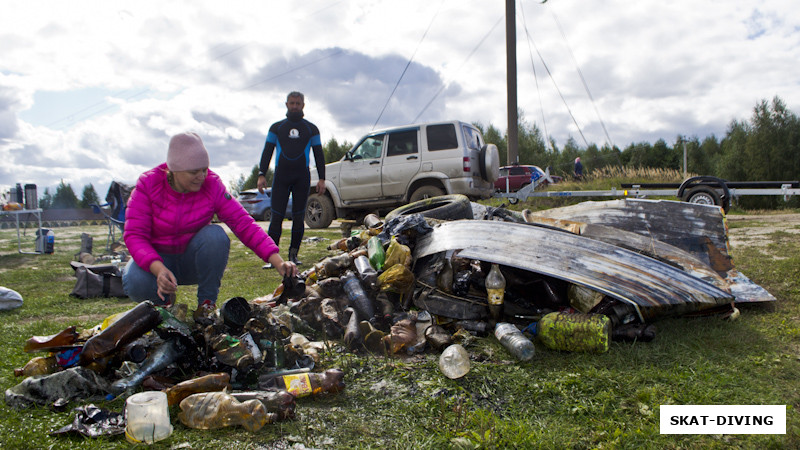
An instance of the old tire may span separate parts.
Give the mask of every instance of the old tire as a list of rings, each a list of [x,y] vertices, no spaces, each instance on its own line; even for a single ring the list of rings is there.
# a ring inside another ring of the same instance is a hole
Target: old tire
[[[722,206],[722,204],[719,196],[715,190],[709,187],[703,186],[699,186],[691,189],[685,194],[685,201],[691,203],[707,205],[711,205]]]
[[[481,149],[479,153],[479,171],[482,179],[490,183],[494,183],[499,177],[499,168],[500,164],[499,157],[499,152],[497,148],[494,144],[486,144]]]
[[[421,214],[423,217],[444,220],[473,219],[472,206],[469,198],[464,195],[458,194],[434,197],[414,202],[408,204],[397,208],[387,214],[384,223],[395,217],[399,216],[415,214]]]
[[[310,194],[306,204],[305,222],[311,229],[319,229],[328,228],[335,217],[335,211],[333,203],[330,198],[325,195],[315,194]]]
[[[427,199],[429,198],[441,196],[447,194],[444,190],[438,187],[430,185],[425,185],[416,189],[409,198],[409,202],[412,203]]]

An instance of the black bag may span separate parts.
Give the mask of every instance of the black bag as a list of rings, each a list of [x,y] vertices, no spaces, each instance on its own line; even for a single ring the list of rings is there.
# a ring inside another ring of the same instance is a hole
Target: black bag
[[[77,280],[74,288],[70,295],[81,299],[101,297],[127,297],[123,290],[122,281],[122,276],[118,268],[111,266],[105,266],[95,272],[89,267],[81,265],[74,268]]]

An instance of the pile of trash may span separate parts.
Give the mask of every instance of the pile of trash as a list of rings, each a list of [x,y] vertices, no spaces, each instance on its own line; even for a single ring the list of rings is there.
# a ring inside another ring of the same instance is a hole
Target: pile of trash
[[[738,313],[733,303],[750,300],[743,293],[754,293],[761,302],[772,297],[734,269],[731,262],[720,256],[720,244],[708,243],[708,228],[703,228],[705,249],[694,252],[652,238],[655,227],[648,227],[649,239],[626,228],[523,213],[473,204],[464,198],[475,220],[436,220],[437,209],[406,208],[407,214],[390,214],[382,222],[377,215],[366,215],[361,226],[327,247],[332,253],[295,278],[287,277],[271,295],[251,300],[235,296],[217,307],[201,306],[190,314],[183,303],[163,308],[146,301],[80,333],[72,326],[54,335],[30,337],[23,351],[44,353],[14,372],[26,380],[5,392],[7,405],[19,408],[40,404],[64,409],[69,401],[129,398],[140,390],[165,392],[169,405],[180,405],[179,420],[187,427],[202,429],[239,425],[254,432],[268,423],[295,418],[295,398],[342,391],[345,387],[343,371],[335,368],[322,371],[324,354],[336,348],[387,356],[403,356],[432,351],[440,353],[440,368],[447,377],[458,378],[469,372],[469,355],[461,344],[463,336],[494,336],[521,362],[534,357],[533,337],[551,350],[606,352],[611,341],[649,341],[655,338],[654,319],[677,314],[715,312],[733,319]],[[83,407],[72,424],[55,433],[76,432],[87,435],[128,433],[129,441],[138,442],[117,415],[105,413],[102,431],[90,423],[93,416]],[[639,208],[664,209],[665,205],[632,203],[624,217],[648,220]],[[675,219],[698,220],[695,213],[672,213]],[[691,248],[702,247],[689,238]]]

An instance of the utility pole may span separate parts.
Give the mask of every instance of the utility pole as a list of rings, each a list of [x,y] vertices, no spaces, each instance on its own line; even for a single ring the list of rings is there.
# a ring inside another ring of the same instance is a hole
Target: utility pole
[[[507,161],[508,165],[518,161],[518,139],[517,83],[516,46],[515,7],[515,0],[506,0],[506,36],[507,58],[507,122],[508,120],[507,137],[508,142]]]

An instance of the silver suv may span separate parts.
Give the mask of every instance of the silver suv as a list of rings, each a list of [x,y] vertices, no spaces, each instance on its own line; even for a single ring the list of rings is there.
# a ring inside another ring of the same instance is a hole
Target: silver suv
[[[372,211],[386,211],[407,203],[445,194],[463,194],[473,199],[490,197],[494,190],[493,184],[499,175],[499,155],[496,145],[485,143],[479,130],[471,124],[458,121],[449,121],[409,125],[376,131],[365,135],[340,161],[326,164],[326,194],[320,195],[315,192],[316,171],[312,170],[311,188],[305,216],[306,223],[312,228],[327,228],[334,218],[342,218]]]

